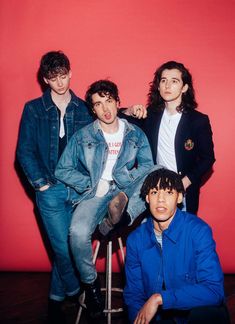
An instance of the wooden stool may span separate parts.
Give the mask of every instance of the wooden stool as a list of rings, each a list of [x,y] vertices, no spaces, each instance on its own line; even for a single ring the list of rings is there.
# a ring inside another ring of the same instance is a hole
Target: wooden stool
[[[112,287],[112,243],[113,243],[112,239],[109,239],[107,243],[106,262],[106,287],[100,289],[105,292],[105,306],[104,313],[106,314],[107,318],[107,324],[111,324],[111,317],[113,313],[123,312],[123,308],[112,308],[112,292],[114,292],[123,293],[123,289],[114,287]],[[79,309],[75,324],[78,324],[80,320],[83,308],[86,308],[86,305],[84,304],[85,298],[85,292],[81,295],[80,300],[81,307],[80,305]],[[117,239],[120,250],[123,263],[124,263],[125,259],[123,244],[121,237],[119,236]],[[96,262],[98,254],[100,247],[100,241],[97,241],[93,257],[93,263],[96,264]]]

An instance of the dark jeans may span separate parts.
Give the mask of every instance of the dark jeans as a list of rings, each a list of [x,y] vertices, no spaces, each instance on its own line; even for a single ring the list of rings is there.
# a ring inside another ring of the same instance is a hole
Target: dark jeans
[[[161,315],[162,319],[154,322],[160,324],[187,324],[230,324],[230,317],[226,305],[220,306],[206,306],[193,308],[189,311],[163,311]]]
[[[68,237],[68,233],[73,210],[72,203],[74,193],[69,188],[65,187],[62,183],[58,183],[41,192],[37,190],[36,195],[37,203],[43,223],[54,253],[54,260],[53,265],[50,291],[49,296],[51,300],[62,301],[66,296],[72,296],[78,292],[80,288],[78,278],[75,271],[69,250]]]

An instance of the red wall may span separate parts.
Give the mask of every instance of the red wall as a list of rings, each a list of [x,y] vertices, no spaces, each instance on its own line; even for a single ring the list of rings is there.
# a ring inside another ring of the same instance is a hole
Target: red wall
[[[148,83],[152,80],[155,69],[164,62],[172,59],[184,62],[190,69],[194,77],[197,96],[200,111],[209,114],[214,134],[216,161],[213,175],[202,189],[199,215],[212,226],[224,272],[235,272],[235,255],[234,251],[235,239],[234,194],[234,170],[232,166],[235,150],[233,131],[234,127],[235,43],[235,2],[227,0],[173,0],[169,1],[151,0],[112,0],[73,0],[61,1],[1,0],[0,20],[1,34],[1,94],[0,98],[1,116],[1,155],[0,180],[1,189],[0,244],[1,251],[0,270],[50,270],[50,264],[33,210],[33,204],[26,194],[14,167],[14,160],[18,128],[24,102],[42,94],[35,78],[41,56],[47,51],[61,49],[71,58],[73,74],[72,89],[83,98],[87,86],[95,80],[108,77],[119,85],[123,105],[138,103],[145,103],[148,90]]]

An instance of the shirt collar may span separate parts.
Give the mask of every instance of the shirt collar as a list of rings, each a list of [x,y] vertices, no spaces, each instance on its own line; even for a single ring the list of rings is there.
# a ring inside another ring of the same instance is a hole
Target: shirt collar
[[[52,99],[51,94],[51,90],[49,89],[47,89],[44,93],[42,97],[43,102],[46,110],[47,111],[56,106]],[[69,105],[72,104],[79,106],[79,100],[77,96],[76,96],[72,90],[69,90],[71,95],[71,99],[69,103]]]
[[[95,133],[99,133],[97,132],[100,131],[102,132],[102,128],[101,127],[98,119],[97,119],[93,122],[93,126]],[[126,121],[125,119],[120,119],[124,122],[125,126],[125,133],[129,132],[130,130],[134,130],[134,126]]]
[[[184,221],[184,214],[186,214],[177,208],[176,212],[169,226],[165,231],[164,229],[164,236],[167,236],[172,242],[176,243],[181,233],[182,228]],[[154,234],[154,220],[151,218],[153,217],[149,217],[147,226],[148,230]]]

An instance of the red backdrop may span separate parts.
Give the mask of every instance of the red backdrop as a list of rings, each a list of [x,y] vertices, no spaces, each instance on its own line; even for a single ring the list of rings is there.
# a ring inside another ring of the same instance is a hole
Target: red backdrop
[[[235,272],[235,259],[234,176],[233,159],[235,155],[233,130],[235,102],[234,104],[235,18],[235,2],[227,0],[174,0],[170,1],[150,0],[112,0],[73,0],[61,1],[1,0],[0,20],[1,34],[1,94],[0,98],[1,112],[1,159],[0,176],[1,194],[0,245],[1,251],[0,270],[50,270],[50,264],[33,209],[33,203],[26,194],[14,167],[14,161],[19,122],[25,101],[41,95],[41,91],[36,79],[40,58],[47,50],[63,50],[71,59],[73,72],[72,89],[83,98],[88,85],[95,80],[108,77],[118,84],[123,105],[138,103],[145,103],[148,90],[148,83],[152,80],[155,69],[164,62],[172,59],[184,62],[190,69],[194,78],[199,110],[209,115],[214,133],[215,152],[217,160],[214,166],[214,173],[202,189],[199,215],[212,226],[224,272]]]

